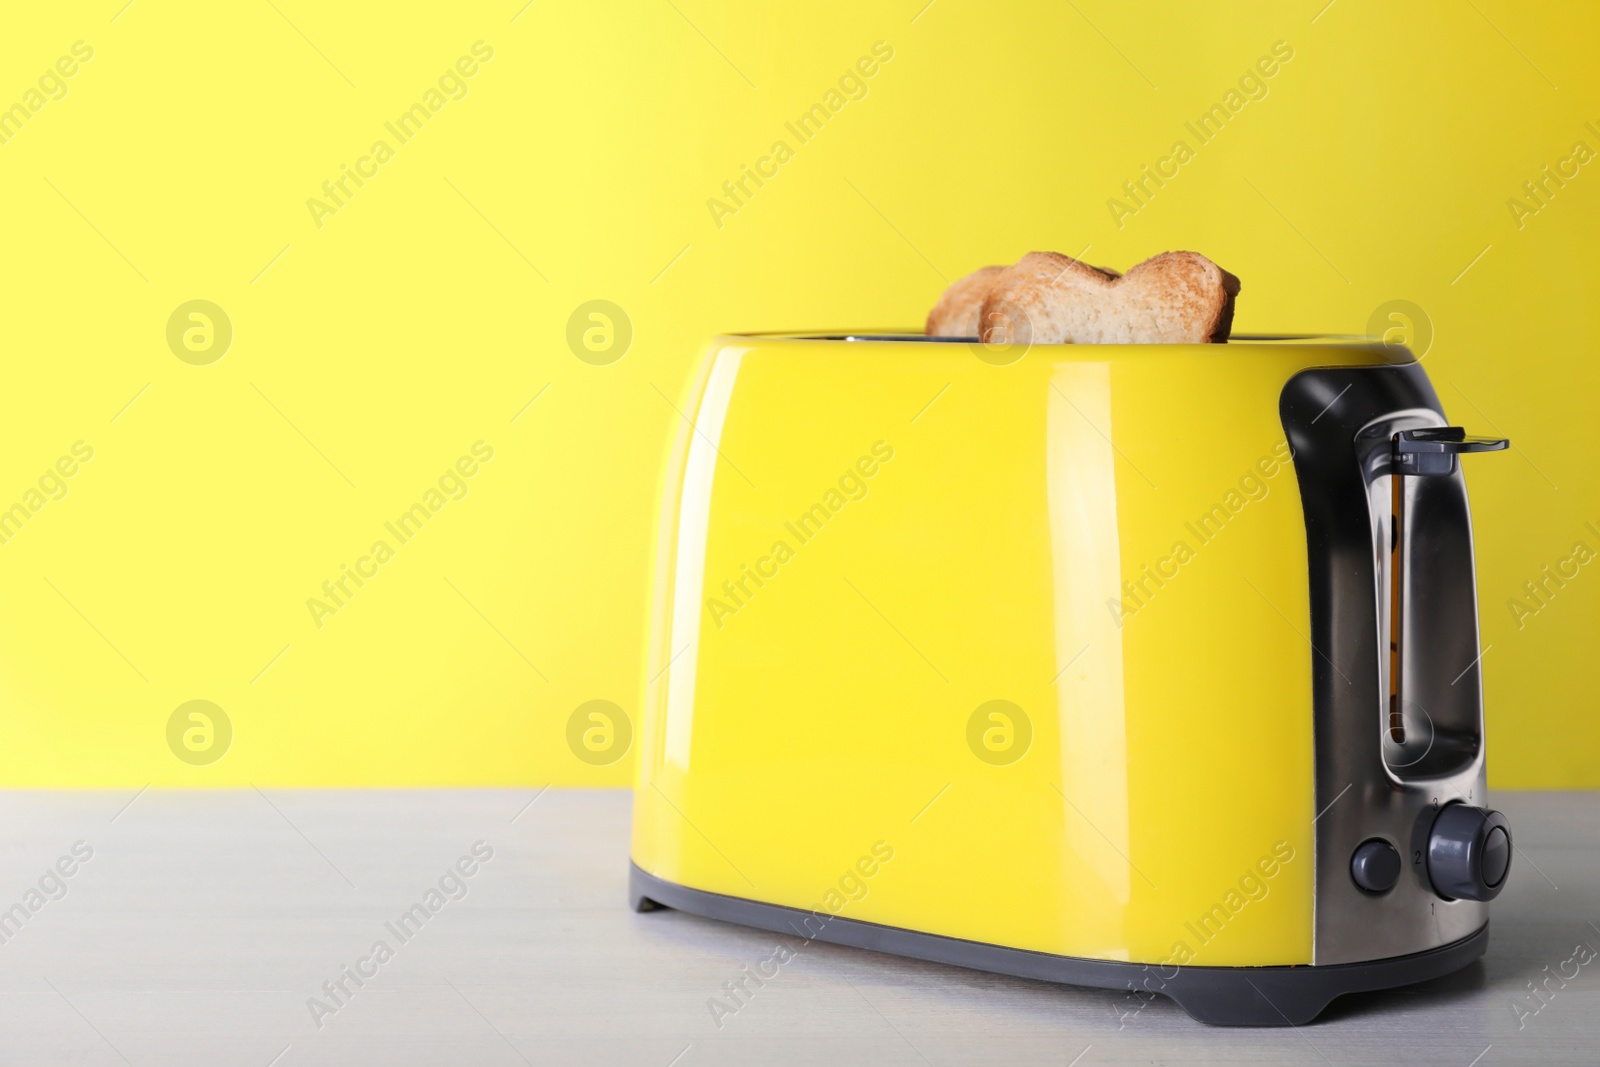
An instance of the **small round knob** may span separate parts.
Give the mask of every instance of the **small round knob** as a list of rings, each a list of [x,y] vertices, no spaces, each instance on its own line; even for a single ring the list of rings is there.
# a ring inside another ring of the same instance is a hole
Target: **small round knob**
[[[1446,899],[1489,901],[1499,894],[1505,883],[1512,857],[1512,844],[1507,819],[1498,812],[1460,804],[1451,804],[1439,811],[1430,833],[1428,847],[1428,874],[1436,892]]]
[[[1383,893],[1394,887],[1400,876],[1402,865],[1401,855],[1392,843],[1381,839],[1371,839],[1361,844],[1354,852],[1351,862],[1351,875],[1358,887],[1369,893]]]

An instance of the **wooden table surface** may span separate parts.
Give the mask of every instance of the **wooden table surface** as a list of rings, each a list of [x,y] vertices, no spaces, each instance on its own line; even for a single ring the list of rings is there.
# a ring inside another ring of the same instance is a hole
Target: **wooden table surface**
[[[17,903],[38,908],[0,933],[0,1064],[294,1066],[310,1064],[634,1064],[651,1067],[768,1063],[855,1065],[1190,1063],[1487,1067],[1503,1063],[1600,1064],[1600,961],[1570,964],[1580,943],[1600,950],[1600,793],[1497,793],[1515,831],[1519,854],[1508,889],[1492,907],[1492,942],[1485,961],[1433,984],[1342,999],[1314,1025],[1298,1029],[1222,1030],[1196,1024],[1169,1002],[1001,977],[810,943],[734,1015],[715,1019],[708,1001],[775,949],[775,936],[667,911],[636,916],[625,905],[629,796],[611,791],[524,790],[307,791],[0,792],[0,911]],[[389,927],[451,870],[440,908],[402,941]],[[379,939],[393,947],[387,960],[370,952]],[[358,987],[344,968],[373,972]],[[337,1002],[321,986],[344,982]],[[1529,983],[1551,990],[1535,1001]]]

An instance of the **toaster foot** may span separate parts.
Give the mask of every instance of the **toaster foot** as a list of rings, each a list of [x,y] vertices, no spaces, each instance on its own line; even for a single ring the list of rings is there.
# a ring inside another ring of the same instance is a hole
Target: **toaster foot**
[[[1321,966],[1282,966],[1251,968],[1185,967],[1164,991],[1195,1020],[1218,1026],[1300,1026],[1314,1021],[1338,995],[1394,988],[1440,977],[1465,967],[1483,955],[1488,945],[1488,923],[1471,935],[1449,944],[1414,954],[1373,961]]]
[[[663,907],[777,933],[995,973],[1071,985],[1159,993],[1173,1000],[1197,1021],[1220,1026],[1297,1026],[1310,1023],[1339,995],[1392,988],[1436,978],[1463,968],[1484,954],[1488,943],[1488,924],[1461,940],[1419,953],[1380,960],[1323,966],[1173,967],[1062,956],[913,931],[688,888],[655,877],[630,864],[629,899],[633,911],[648,911]]]

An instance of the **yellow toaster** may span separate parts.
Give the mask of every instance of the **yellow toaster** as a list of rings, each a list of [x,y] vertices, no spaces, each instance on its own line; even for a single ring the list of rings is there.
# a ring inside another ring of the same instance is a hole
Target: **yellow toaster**
[[[1511,861],[1510,827],[1486,807],[1479,647],[1471,530],[1461,457],[1508,446],[1450,426],[1422,368],[1404,348],[1365,340],[1245,336],[1225,345],[986,346],[967,339],[841,334],[717,337],[704,352],[662,480],[646,685],[641,702],[629,889],[636,910],[667,907],[781,933],[1028,978],[1168,996],[1205,1023],[1301,1025],[1341,994],[1413,983],[1459,969],[1485,953],[1489,902],[1503,887]]]

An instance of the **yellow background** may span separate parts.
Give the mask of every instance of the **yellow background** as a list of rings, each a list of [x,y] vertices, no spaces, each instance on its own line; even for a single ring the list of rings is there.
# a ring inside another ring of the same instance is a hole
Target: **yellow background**
[[[0,44],[0,106],[19,99],[79,39],[95,54],[0,150],[5,239],[0,278],[0,507],[10,506],[80,439],[96,454],[0,551],[0,780],[12,786],[627,783],[629,761],[593,768],[567,748],[567,716],[592,698],[638,710],[654,485],[695,355],[714,331],[917,325],[948,278],[1047,247],[1121,269],[1169,247],[1201,250],[1244,279],[1235,329],[1365,332],[1376,308],[1401,298],[1424,308],[1435,334],[1425,362],[1449,414],[1475,431],[1510,435],[1515,453],[1472,465],[1492,785],[1504,787],[1600,785],[1592,665],[1600,581],[1587,566],[1519,629],[1505,603],[1582,539],[1600,549],[1600,482],[1588,444],[1595,382],[1598,172],[1591,162],[1519,229],[1506,202],[1581,140],[1600,150],[1600,99],[1591,53],[1600,18],[1575,4],[1286,4],[936,3],[720,4],[702,0],[329,6],[284,0],[219,4],[108,0],[11,11]],[[495,459],[320,630],[305,604],[480,439]],[[495,56],[320,229],[306,205],[480,39]],[[166,345],[168,316],[194,298],[218,303],[234,324],[231,349],[207,367],[182,363]],[[167,749],[167,717],[194,698],[225,708],[235,735],[224,759],[191,767]],[[567,348],[568,316],[594,298],[624,307],[635,334],[621,361],[593,367]],[[1185,130],[1280,40],[1295,57],[1205,146]],[[809,144],[785,131],[879,40],[894,56]],[[1106,202],[1182,138],[1196,157],[1119,229]],[[720,228],[706,202],[782,138],[795,156]]]

